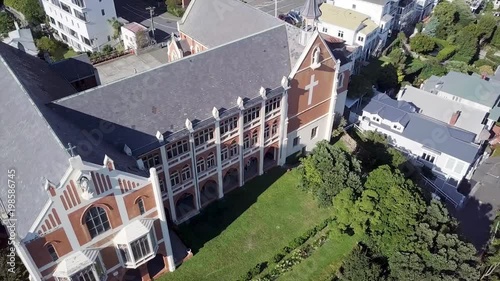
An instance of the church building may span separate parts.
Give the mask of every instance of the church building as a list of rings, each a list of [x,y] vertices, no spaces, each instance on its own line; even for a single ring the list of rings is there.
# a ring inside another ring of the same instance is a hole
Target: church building
[[[188,56],[139,74],[79,93],[42,62],[4,44],[0,45],[0,81],[6,91],[0,93],[7,106],[1,113],[0,141],[2,145],[1,162],[2,170],[16,170],[12,180],[16,195],[16,204],[9,204],[7,185],[0,189],[2,223],[10,229],[17,253],[29,271],[31,280],[124,280],[135,276],[145,281],[173,270],[191,255],[168,225],[181,223],[196,215],[204,207],[273,167],[284,165],[288,156],[311,151],[318,141],[330,139],[333,123],[343,113],[352,62],[316,31],[299,29],[257,10],[251,21],[262,24],[227,36],[233,28],[221,28],[218,41],[206,45]],[[227,7],[228,11],[212,18],[231,27],[234,15],[241,22],[240,9],[248,9],[248,5],[236,0],[199,1],[193,0],[185,14],[197,15],[197,5],[218,5],[213,8]],[[192,33],[188,45],[204,41]],[[217,23],[205,22],[205,28]],[[5,183],[8,179],[6,174],[1,176]]]

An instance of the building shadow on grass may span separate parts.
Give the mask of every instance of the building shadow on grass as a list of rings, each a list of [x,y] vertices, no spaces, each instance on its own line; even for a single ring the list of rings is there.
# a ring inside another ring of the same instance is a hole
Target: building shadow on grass
[[[270,170],[266,173],[251,180],[241,187],[235,189],[226,195],[221,199],[212,203],[202,210],[200,214],[180,225],[176,231],[185,244],[189,247],[195,255],[206,243],[219,235],[252,205],[256,202],[259,196],[264,192],[286,172],[285,168],[277,167]]]

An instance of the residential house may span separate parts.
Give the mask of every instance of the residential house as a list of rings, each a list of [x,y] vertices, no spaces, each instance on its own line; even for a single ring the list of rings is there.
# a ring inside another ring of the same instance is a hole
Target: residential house
[[[121,39],[123,43],[125,50],[131,50],[135,51],[148,45],[149,43],[149,37],[148,28],[136,22],[132,22],[121,26]]]
[[[97,51],[101,47],[107,44],[112,44],[112,38],[114,34],[114,29],[109,21],[113,19],[117,18],[114,1],[78,0],[42,0],[42,4],[49,21],[50,26],[56,30],[55,37],[71,46],[76,51]]]
[[[317,24],[319,32],[327,34],[334,37],[341,38],[348,46],[359,47],[360,48],[356,55],[355,60],[368,60],[380,41],[379,34],[379,26],[367,15],[355,11],[334,6],[332,5],[324,4],[320,6],[321,14]]]
[[[470,75],[457,72],[450,72],[446,75],[441,77],[432,76],[423,83],[421,88],[426,91],[447,99],[452,100],[457,102],[487,113],[485,124],[489,131],[495,122],[499,121],[500,115],[500,82],[494,79],[490,79],[486,75],[480,76],[476,74]]]
[[[476,136],[475,142],[480,143],[489,139],[490,137],[490,131],[492,127],[492,123],[488,121],[488,111],[454,100],[450,99],[410,86],[405,86],[397,95],[398,100],[408,102],[414,106],[419,113],[467,131],[474,133]]]
[[[456,205],[460,205],[464,197],[458,193],[456,189],[459,183],[465,178],[470,178],[480,155],[480,146],[475,143],[476,134],[466,131],[418,112],[417,108],[409,102],[401,100],[395,100],[382,93],[376,95],[362,110],[359,127],[365,131],[376,131],[386,136],[389,144],[404,152],[417,164],[429,167],[436,176],[432,180],[434,186]]]
[[[28,28],[24,28],[20,29],[16,21],[15,23],[16,29],[9,32],[7,37],[3,39],[3,43],[7,44],[11,46],[27,53],[33,56],[37,56],[39,53],[39,51],[35,44],[32,34],[31,30]]]

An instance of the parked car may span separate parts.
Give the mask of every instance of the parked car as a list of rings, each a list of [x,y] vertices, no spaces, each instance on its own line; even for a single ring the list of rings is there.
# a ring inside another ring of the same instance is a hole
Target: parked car
[[[295,21],[290,17],[289,16],[284,14],[280,14],[278,17],[279,19],[284,21],[292,25],[295,25]]]

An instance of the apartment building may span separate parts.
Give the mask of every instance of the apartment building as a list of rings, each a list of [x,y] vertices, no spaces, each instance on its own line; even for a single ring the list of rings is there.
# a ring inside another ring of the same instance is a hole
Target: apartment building
[[[66,43],[76,51],[98,51],[102,46],[112,43],[114,31],[109,21],[110,20],[117,17],[115,8],[114,1],[104,0],[43,0],[42,3],[45,11],[49,19],[50,25],[53,29],[57,31],[55,35],[57,39]]]

